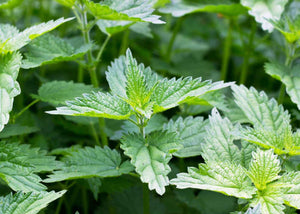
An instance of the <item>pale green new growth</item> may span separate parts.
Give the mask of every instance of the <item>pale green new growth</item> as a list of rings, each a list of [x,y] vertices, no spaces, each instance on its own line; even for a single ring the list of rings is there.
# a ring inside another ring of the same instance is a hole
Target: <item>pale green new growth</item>
[[[282,155],[280,154],[299,155],[300,153],[300,144],[299,139],[297,133],[292,133],[290,122],[290,116],[287,111],[284,111],[283,107],[277,103],[274,99],[268,99],[267,95],[263,92],[259,93],[253,88],[248,89],[243,86],[237,86],[235,85],[231,87],[234,92],[235,101],[236,103],[244,113],[248,119],[254,126],[254,128],[250,128],[242,129],[240,135],[241,138],[248,141],[256,144],[260,146],[268,149],[272,148],[276,154]]]
[[[248,176],[250,177],[252,181],[255,185],[257,189],[262,190],[266,188],[267,184],[273,181],[278,179],[280,176],[278,175],[281,170],[280,163],[280,161],[278,160],[276,155],[274,155],[272,150],[269,150],[265,152],[259,149],[251,156],[253,156],[249,166]]]
[[[51,64],[63,61],[71,61],[81,57],[93,46],[91,44],[87,45],[82,45],[79,47],[75,47],[69,42],[56,36],[50,34],[46,34],[36,39],[29,45],[27,54],[25,52],[25,58],[22,62],[22,68],[28,69],[37,67],[43,65],[47,64]]]
[[[15,53],[11,53],[4,55],[0,54],[0,132],[4,127],[4,125],[8,123],[9,119],[9,113],[12,109],[13,105],[14,97],[20,94],[21,90],[19,84],[16,80],[18,75],[21,63],[22,56],[17,52],[13,52]],[[0,32],[0,38],[1,36],[1,30]]]
[[[218,90],[232,85],[232,83],[215,82],[207,81],[201,82],[200,78],[195,79],[189,78],[181,78],[177,80],[174,78],[170,80],[166,78],[163,79],[142,64],[138,65],[136,61],[133,57],[129,49],[127,49],[126,57],[122,56],[114,61],[106,73],[107,80],[112,91],[112,94],[102,92],[86,94],[73,100],[66,102],[67,106],[56,108],[58,109],[47,113],[56,114],[80,116],[104,117],[114,119],[128,119],[134,112],[149,118],[155,113],[161,112],[179,105],[186,102],[191,102],[194,98],[205,94],[209,92]]]
[[[113,177],[128,173],[133,169],[132,165],[127,161],[121,163],[121,156],[116,150],[112,150],[107,147],[101,148],[97,146],[95,148],[87,147],[73,151],[71,151],[63,158],[64,166],[60,169],[56,171],[52,174],[48,176],[48,178],[43,181],[48,183],[52,182],[56,182],[66,180],[78,179],[82,178],[101,177]]]
[[[172,0],[171,3],[160,9],[159,10],[160,12],[165,13],[170,13],[175,17],[180,17],[189,14],[200,12],[220,13],[225,15],[228,16],[235,16],[246,13],[247,9],[241,5],[239,4],[229,4],[223,0],[210,0],[210,3],[206,4],[204,3],[190,4],[192,3],[187,4],[182,0]]]
[[[170,120],[168,123],[164,124],[164,130],[166,130],[172,132],[176,132],[176,133],[180,140],[180,144],[183,145],[183,148],[174,153],[174,156],[180,157],[182,158],[187,157],[191,157],[196,156],[201,154],[202,148],[201,146],[204,142],[205,130],[205,126],[206,128],[208,124],[208,120],[203,120],[203,118],[201,117],[188,117],[184,119],[180,116],[176,121]]]
[[[97,19],[116,20],[122,21],[143,22],[150,22],[156,24],[163,24],[163,21],[159,20],[159,16],[151,14],[155,10],[151,8],[153,4],[151,0],[114,0],[116,1],[108,0],[99,3],[95,3],[89,0],[85,0],[85,5],[89,10]]]
[[[278,21],[280,18],[282,13],[283,13],[285,5],[287,4],[288,0],[241,0],[241,4],[250,9],[249,14],[255,17],[256,22],[260,23],[262,24],[262,28],[263,30],[267,30],[270,32],[272,32],[274,28],[273,24],[269,21]]]
[[[66,191],[64,189],[63,191],[57,192],[52,191],[50,192],[43,192],[45,191],[37,192],[30,192],[28,193],[18,192],[13,195],[12,193],[4,197],[0,197],[0,213],[5,214],[36,214],[38,213],[50,203],[55,200],[63,196],[63,195]]]
[[[167,175],[171,170],[168,163],[172,157],[172,154],[182,147],[179,143],[175,133],[161,132],[153,132],[144,139],[142,135],[138,134],[133,134],[125,135],[121,140],[121,147],[124,151],[125,154],[131,158],[131,163],[136,167],[136,172],[140,174],[142,182],[147,183],[150,190],[155,190],[158,194],[162,195],[165,191],[165,186],[169,185],[169,180]]]
[[[279,80],[280,81],[286,86],[286,90],[287,92],[290,96],[292,101],[297,104],[299,111],[300,109],[300,77],[299,72],[300,66],[298,65],[297,65],[291,69],[282,65],[274,63],[266,63],[265,68],[266,72],[274,78]]]
[[[18,191],[30,192],[31,191],[39,191],[44,190],[47,188],[39,182],[41,182],[40,177],[35,173],[40,172],[51,171],[55,169],[60,167],[60,162],[55,161],[55,158],[50,156],[46,156],[46,152],[42,151],[39,151],[39,149],[31,148],[27,145],[20,145],[17,143],[10,143],[0,142],[0,178],[6,182],[13,190]]]
[[[0,24],[0,52],[4,53],[18,50],[29,43],[32,40],[54,29],[60,25],[64,23],[73,19],[74,18],[63,19],[65,18],[61,18],[54,21],[53,20],[30,27],[21,32],[15,27],[8,24]]]
[[[71,81],[70,82],[60,81],[51,81],[53,82],[48,82],[44,84],[39,88],[37,96],[34,96],[38,99],[39,99],[44,102],[48,102],[54,105],[66,104],[65,103],[65,101],[74,99],[75,98],[80,96],[85,93],[91,92],[91,91],[95,90],[91,85],[87,85],[80,83],[75,83]]]

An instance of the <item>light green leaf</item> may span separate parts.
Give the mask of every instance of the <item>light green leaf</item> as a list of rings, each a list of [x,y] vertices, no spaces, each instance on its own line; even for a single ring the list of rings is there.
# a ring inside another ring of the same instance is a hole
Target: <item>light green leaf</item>
[[[246,13],[247,9],[241,5],[239,4],[232,4],[227,2],[223,0],[222,1],[218,0],[213,0],[202,3],[197,3],[192,4],[190,3],[188,4],[181,0],[172,0],[171,4],[167,4],[165,7],[160,9],[159,11],[163,13],[170,13],[175,17],[180,17],[189,14],[200,12],[220,13],[227,16],[235,16]]]
[[[113,93],[121,97],[136,111],[144,115],[150,119],[152,112],[152,103],[150,102],[151,94],[155,86],[159,79],[158,75],[152,72],[149,67],[145,68],[143,64],[138,65],[136,60],[132,56],[129,48],[126,53],[126,57],[122,56],[114,61],[110,67],[108,67],[108,72],[106,72],[106,76],[110,87]]]
[[[188,103],[192,101],[196,97],[198,97],[210,92],[224,88],[233,84],[231,83],[224,83],[221,81],[212,83],[211,81],[205,81],[201,82],[201,78],[192,79],[191,77],[182,78],[178,79],[172,78],[170,81],[166,78],[160,81],[155,88],[152,94],[151,100],[154,101],[153,111],[154,113],[161,112],[174,107],[178,106],[179,104]]]
[[[278,21],[280,18],[282,13],[283,13],[285,5],[287,4],[288,0],[241,0],[241,4],[244,6],[249,8],[249,14],[255,17],[256,22],[260,23],[262,24],[262,28],[263,30],[267,30],[270,32],[272,32],[274,28],[272,24],[271,24],[269,20]]]
[[[258,147],[257,151],[252,154],[252,159],[249,166],[248,175],[251,179],[255,185],[258,190],[264,190],[267,188],[267,184],[273,181],[278,179],[280,176],[278,175],[281,170],[280,162],[276,155],[273,154],[273,150],[262,151]]]
[[[87,85],[80,83],[75,83],[71,81],[70,82],[60,81],[54,81],[43,84],[38,91],[38,95],[34,97],[44,102],[48,102],[54,105],[58,105],[63,104],[68,100],[71,100],[82,95],[82,94],[91,92],[91,91],[95,90],[91,85]]]
[[[55,63],[63,61],[71,61],[81,57],[90,49],[91,49],[92,45],[83,45],[76,49],[72,44],[67,41],[56,36],[50,34],[46,34],[38,38],[31,43],[28,48],[28,53],[25,53],[25,58],[22,62],[22,68],[26,69],[33,68],[37,67],[42,65]]]
[[[242,141],[241,146],[242,146],[241,151],[241,163],[244,168],[248,169],[249,167],[249,165],[252,159],[252,153],[256,151],[257,148],[256,145],[253,144],[246,141]]]
[[[203,119],[202,117],[188,117],[184,119],[180,117],[175,121],[171,120],[166,124],[164,124],[164,130],[166,130],[170,132],[176,132],[176,133],[180,140],[180,144],[184,147],[173,154],[175,155],[173,156],[182,157],[180,158],[197,156],[201,154],[202,148],[201,146],[204,142],[205,133],[205,129],[208,125],[208,121]]]
[[[100,177],[112,177],[119,176],[122,174],[130,173],[129,172],[134,169],[128,161],[121,163],[121,156],[116,150],[112,150],[107,147],[102,148],[97,146],[95,148],[87,147],[74,151],[70,151],[68,155],[61,160],[66,164],[59,170],[53,172],[55,173],[48,176],[48,178],[43,181],[48,183],[61,181],[65,180],[69,180],[85,178]]]
[[[4,197],[0,197],[0,213],[7,214],[36,214],[50,203],[55,200],[63,196],[63,194],[67,191],[65,190],[58,192],[50,191],[52,192],[30,192],[28,193],[18,192],[13,195],[12,193]]]
[[[16,80],[19,72],[22,57],[20,53],[17,52],[11,53],[4,55],[0,54],[0,132],[8,122],[9,120],[9,113],[12,109],[13,105],[14,97],[20,94],[21,90],[19,84]],[[0,30],[0,37],[1,37],[1,28]],[[0,42],[1,42],[1,38],[0,38]]]
[[[116,1],[108,0],[99,3],[95,3],[89,0],[85,0],[85,5],[94,16],[98,19],[114,20],[136,22],[150,22],[154,24],[163,24],[163,21],[159,20],[159,16],[155,15],[151,15],[154,10],[152,7],[153,3],[151,0],[114,0]]]
[[[172,157],[172,154],[182,147],[179,143],[175,133],[171,133],[158,131],[159,132],[154,132],[149,135],[147,135],[145,139],[141,135],[137,134],[133,134],[125,135],[121,140],[121,148],[125,151],[124,153],[131,158],[131,162],[135,167],[137,173],[141,175],[142,182],[147,183],[150,190],[155,189],[156,192],[161,195],[165,193],[165,186],[169,185],[169,180],[167,175],[171,170],[168,163]]]
[[[277,189],[270,187],[271,188],[266,188],[265,190],[260,192],[260,194],[257,194],[255,198],[253,198],[250,204],[250,206],[254,207],[260,204],[261,208],[260,209],[261,214],[284,214],[284,211],[285,207],[283,204],[283,200],[281,191]]]
[[[52,114],[67,115],[78,116],[101,117],[113,119],[122,120],[129,118],[132,113],[129,105],[124,101],[120,99],[116,96],[114,96],[108,93],[96,92],[98,93],[94,92],[89,94],[84,94],[80,97],[75,98],[75,100],[65,102],[67,106],[63,107],[58,107],[57,110],[51,111],[46,112]]]
[[[206,164],[199,164],[199,168],[191,167],[188,168],[188,173],[181,173],[177,174],[177,178],[171,180],[170,183],[176,185],[176,187],[180,189],[191,188],[209,190],[218,192],[222,193],[226,195],[233,196],[241,198],[252,198],[252,196],[255,192],[255,188],[251,184],[251,180],[248,178],[244,168],[240,165],[234,164],[227,161],[221,162],[211,161]]]
[[[279,188],[283,194],[283,199],[285,204],[289,206],[291,206],[297,209],[300,209],[300,172],[290,172],[282,175],[280,179],[274,185],[276,189],[276,184],[278,189]],[[279,182],[279,186],[278,184]]]
[[[73,19],[74,18],[63,19],[65,18],[61,18],[54,21],[53,20],[30,27],[21,32],[16,28],[8,24],[0,24],[0,52],[4,52],[4,53],[18,50],[29,43],[32,40],[54,29],[60,25],[64,23]]]
[[[300,16],[298,13],[297,16],[294,18],[289,16],[285,16],[285,17],[275,22],[272,22],[275,28],[281,32],[284,36],[287,41],[292,44],[296,42],[300,39]],[[291,6],[292,8],[292,5]]]
[[[286,127],[290,129],[290,116],[287,111],[284,111],[282,105],[278,105],[274,99],[268,99],[267,95],[263,92],[257,92],[257,90],[252,87],[249,89],[242,85],[241,86],[233,85],[232,88],[234,95],[236,104],[238,105],[247,117],[254,125],[255,128],[259,128],[281,134],[285,131]]]
[[[214,108],[210,117],[209,118],[210,126],[207,128],[205,138],[206,143],[202,147],[202,154],[203,158],[207,161],[228,161],[231,163],[241,163],[241,155],[239,149],[233,142],[236,138],[234,134],[236,130],[235,128],[227,118],[223,119],[220,115],[218,111]]]
[[[23,0],[1,0],[0,3],[0,9],[11,9],[17,6],[22,3]]]
[[[260,204],[256,205],[254,208],[250,208],[244,213],[247,214],[261,214],[260,209],[261,205],[260,207]]]
[[[279,80],[286,86],[286,90],[287,92],[290,96],[292,101],[297,104],[299,111],[300,109],[300,77],[299,73],[300,65],[297,65],[290,69],[282,65],[274,63],[266,63],[265,68],[266,72],[274,78]]]
[[[74,5],[76,1],[77,0],[56,0],[57,2],[63,5],[71,8],[73,5],[74,7]]]

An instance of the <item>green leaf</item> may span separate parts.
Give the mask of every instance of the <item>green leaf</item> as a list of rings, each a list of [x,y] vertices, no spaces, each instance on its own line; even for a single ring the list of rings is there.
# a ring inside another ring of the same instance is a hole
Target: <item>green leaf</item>
[[[266,72],[274,78],[279,80],[286,86],[286,90],[289,95],[290,96],[292,101],[297,104],[299,111],[300,109],[300,77],[299,73],[300,65],[297,65],[290,69],[282,65],[275,63],[266,63],[265,68]]]
[[[159,132],[154,132],[144,138],[138,134],[133,134],[125,135],[121,140],[121,148],[125,151],[124,153],[131,158],[131,162],[135,167],[137,173],[141,175],[142,182],[147,183],[150,190],[155,189],[158,194],[162,195],[165,191],[165,186],[169,185],[169,180],[167,175],[171,170],[168,163],[172,157],[172,154],[182,147],[178,142],[178,140],[175,133],[171,133],[158,131]]]
[[[17,6],[22,3],[23,0],[2,0],[0,3],[0,9],[11,9]]]
[[[283,200],[281,191],[277,189],[271,188],[267,188],[263,191],[259,193],[261,194],[256,195],[256,197],[252,199],[251,203],[249,204],[253,207],[257,206],[259,203],[261,207],[259,211],[263,214],[284,214],[284,211],[285,207],[283,204]]]
[[[120,120],[128,119],[132,113],[129,105],[124,101],[120,99],[116,96],[114,96],[108,93],[96,92],[92,92],[94,93],[84,94],[80,97],[75,98],[75,100],[69,101],[65,101],[67,106],[63,107],[58,107],[57,110],[51,111],[46,112],[52,114],[67,115],[78,116],[101,117]]]
[[[214,1],[208,1],[200,4],[198,3],[191,4],[191,3],[188,4],[181,0],[172,0],[172,4],[167,4],[165,7],[160,9],[159,11],[163,13],[170,13],[175,17],[180,17],[189,14],[201,12],[218,13],[220,13],[227,16],[237,16],[241,14],[243,14],[247,12],[246,8],[239,4],[229,4],[225,1],[216,0]]]
[[[124,21],[137,22],[150,22],[156,24],[163,24],[163,21],[159,20],[159,16],[155,15],[151,15],[154,10],[152,7],[153,4],[151,0],[114,0],[116,1],[107,0],[99,3],[95,3],[89,0],[85,0],[85,5],[89,10],[97,19],[114,20]]]
[[[39,149],[34,148],[30,148],[29,145],[21,145],[17,143],[10,143],[0,142],[0,178],[4,180],[13,190],[18,191],[30,192],[31,191],[39,191],[44,190],[47,188],[39,182],[41,182],[40,177],[35,173],[40,172],[51,171],[55,169],[60,167],[60,162],[55,161],[55,157],[47,156],[45,151],[39,151]]]
[[[39,128],[35,126],[29,126],[17,124],[8,124],[0,134],[0,138],[8,138],[14,136],[18,136],[33,133],[39,131]]]
[[[296,155],[300,154],[300,142],[298,137],[296,133],[293,134],[291,129],[290,122],[290,116],[287,111],[284,111],[283,107],[277,103],[274,99],[268,99],[267,95],[263,92],[259,93],[253,88],[248,89],[243,86],[231,86],[234,92],[235,102],[239,106],[251,123],[253,122],[254,128],[242,129],[240,137],[243,139],[268,149],[272,148],[276,154],[283,154]]]
[[[267,188],[267,184],[273,181],[278,179],[280,176],[278,175],[281,170],[280,162],[277,158],[277,156],[273,154],[273,150],[261,151],[263,150],[257,149],[257,151],[252,154],[252,159],[249,166],[248,175],[251,179],[255,185],[258,190],[263,190]]]
[[[214,108],[210,117],[209,118],[210,125],[208,129],[207,127],[205,138],[206,143],[202,147],[202,154],[203,158],[207,161],[228,161],[231,163],[240,163],[241,159],[240,149],[232,142],[236,138],[234,134],[236,130],[235,128],[227,118],[223,119],[220,115],[218,111]]]
[[[166,130],[170,132],[176,132],[176,133],[180,140],[180,144],[183,145],[183,148],[174,153],[174,156],[183,158],[197,156],[201,154],[202,149],[201,145],[203,144],[205,135],[205,129],[208,125],[208,121],[203,119],[202,117],[188,117],[184,119],[180,117],[175,121],[171,120],[166,124],[164,124],[164,130]]]
[[[282,13],[283,13],[285,5],[287,4],[288,0],[241,0],[241,4],[244,6],[249,8],[249,14],[255,17],[256,22],[261,23],[262,25],[262,29],[271,32],[273,31],[274,27],[270,21],[271,20],[276,21],[280,19]]]
[[[20,53],[17,52],[11,53],[4,55],[0,54],[0,132],[8,122],[9,120],[9,113],[12,109],[13,105],[14,97],[20,94],[21,90],[18,82],[16,81],[19,71],[22,57]],[[0,30],[0,36],[1,34],[1,28]],[[0,41],[1,43],[1,39],[0,37]]]
[[[66,104],[64,103],[68,100],[76,99],[75,98],[80,96],[85,93],[88,93],[95,89],[90,85],[86,85],[81,83],[75,83],[71,81],[70,82],[60,81],[54,81],[43,84],[39,89],[38,92],[38,96],[34,97],[41,100],[41,101],[50,103],[54,105]]]
[[[179,104],[188,103],[192,101],[196,97],[198,97],[210,92],[224,88],[233,84],[231,83],[224,83],[221,81],[212,83],[211,81],[207,81],[201,82],[201,78],[192,79],[190,76],[185,78],[181,78],[177,79],[173,78],[170,81],[166,78],[160,81],[155,88],[152,94],[151,100],[154,101],[153,112],[156,113],[161,112],[174,107],[178,106]]]
[[[26,193],[22,192],[18,192],[13,195],[12,193],[4,197],[0,197],[0,213],[7,214],[19,214],[23,213],[30,214],[36,214],[50,203],[55,200],[63,196],[63,194],[67,191],[65,190],[58,192],[50,191],[52,192],[32,192]]]
[[[227,161],[222,162],[210,161],[205,164],[199,164],[199,168],[191,167],[188,168],[188,173],[181,173],[177,174],[177,178],[171,180],[170,183],[176,185],[176,187],[180,189],[191,188],[199,189],[208,190],[214,191],[222,193],[226,195],[233,196],[241,198],[252,198],[252,196],[255,192],[255,188],[251,184],[251,180],[248,178],[244,168],[240,165],[235,164]]]
[[[38,38],[31,43],[28,48],[28,53],[25,53],[25,58],[22,62],[22,68],[26,69],[33,68],[43,65],[47,64],[51,64],[63,61],[72,61],[83,56],[92,46],[91,44],[87,45],[82,45],[78,48],[75,47],[69,42],[56,36],[50,34],[46,34]]]
[[[255,128],[259,128],[281,134],[285,132],[285,129],[290,127],[289,122],[290,124],[290,116],[287,111],[284,111],[282,105],[278,105],[274,99],[268,99],[267,95],[263,92],[258,93],[257,90],[252,87],[249,89],[242,85],[240,86],[233,85],[232,88],[236,103],[241,109],[247,117],[254,125]]]
[[[16,28],[15,27],[8,24],[0,24],[0,52],[4,52],[4,53],[18,50],[29,43],[32,40],[54,29],[60,25],[64,23],[73,19],[74,18],[63,19],[65,18],[61,18],[54,21],[53,20],[30,27],[21,32]]]
[[[100,177],[112,177],[119,176],[123,174],[129,173],[133,168],[128,161],[121,163],[121,156],[116,150],[112,150],[107,147],[102,148],[97,146],[95,148],[87,147],[73,151],[70,151],[68,155],[63,158],[62,160],[65,164],[61,169],[56,171],[52,174],[46,179],[43,181],[48,183],[61,181],[65,180],[69,180],[85,178]]]

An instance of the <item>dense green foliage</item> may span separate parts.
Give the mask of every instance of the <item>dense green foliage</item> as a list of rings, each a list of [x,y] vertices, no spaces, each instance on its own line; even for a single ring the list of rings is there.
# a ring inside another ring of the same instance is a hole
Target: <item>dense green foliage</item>
[[[300,209],[300,34],[300,2],[295,0],[87,0],[0,0],[0,214],[32,214],[41,213],[88,214],[93,213],[160,214],[225,214],[296,214]]]

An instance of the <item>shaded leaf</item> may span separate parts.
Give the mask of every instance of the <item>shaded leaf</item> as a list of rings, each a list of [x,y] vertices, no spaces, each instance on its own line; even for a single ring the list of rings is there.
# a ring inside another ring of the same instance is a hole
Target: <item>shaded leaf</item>
[[[164,124],[164,130],[166,130],[170,132],[176,132],[176,133],[180,140],[180,144],[184,147],[173,154],[175,155],[173,156],[182,157],[180,158],[197,156],[201,154],[202,149],[201,145],[203,144],[205,135],[205,129],[208,125],[208,121],[203,119],[202,117],[198,117],[192,118],[193,117],[188,117],[184,119],[180,116],[176,121],[170,120],[168,123]]]
[[[46,34],[36,39],[29,45],[27,54],[25,52],[25,58],[22,62],[22,68],[26,69],[33,68],[43,65],[47,64],[51,64],[63,61],[71,61],[81,57],[93,46],[91,44],[87,45],[82,44],[79,48],[75,48],[72,44],[67,41],[56,36],[50,34]]]
[[[70,151],[62,160],[65,165],[60,169],[56,171],[52,174],[48,176],[48,178],[43,181],[48,183],[61,181],[66,180],[70,180],[83,178],[102,177],[110,177],[119,176],[123,174],[129,173],[133,168],[128,161],[121,163],[121,156],[116,150],[112,150],[107,147],[102,148],[97,146],[95,148],[87,147],[78,149],[74,151]]]

